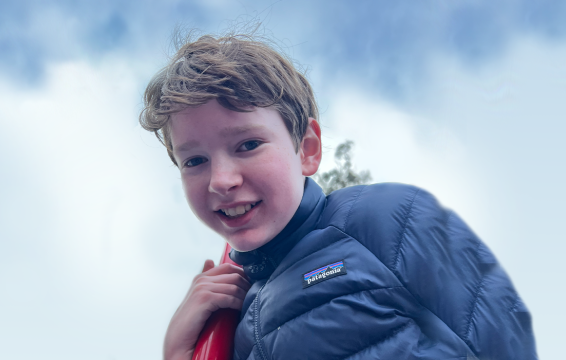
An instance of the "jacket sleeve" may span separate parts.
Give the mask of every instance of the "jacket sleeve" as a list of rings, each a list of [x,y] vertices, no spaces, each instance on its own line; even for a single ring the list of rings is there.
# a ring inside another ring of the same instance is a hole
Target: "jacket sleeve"
[[[352,206],[345,224],[345,230],[354,236],[379,258],[395,275],[420,304],[428,309],[440,319],[466,343],[475,356],[481,359],[516,360],[537,358],[529,313],[506,274],[490,251],[460,218],[455,213],[440,206],[434,197],[422,189],[398,184],[381,184],[361,188],[356,203]]]

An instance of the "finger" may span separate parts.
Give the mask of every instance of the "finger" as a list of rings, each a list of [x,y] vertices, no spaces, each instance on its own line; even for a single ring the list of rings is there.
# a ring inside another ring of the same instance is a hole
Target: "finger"
[[[214,301],[214,298],[217,294],[231,296],[243,300],[245,297],[247,292],[238,286],[231,284],[216,284],[213,283],[209,284],[203,285],[199,292],[202,292],[202,298],[205,301]]]
[[[232,273],[230,274],[223,274],[212,276],[203,276],[196,280],[197,285],[198,284],[214,283],[221,284],[230,284],[235,285],[239,287],[243,290],[247,292],[251,286],[248,280],[241,275],[237,273]]]
[[[241,311],[243,305],[244,299],[232,295],[221,293],[210,292],[204,295],[200,298],[199,303],[192,307],[193,311],[179,312],[174,315],[174,317],[183,318],[192,322],[195,320],[194,315],[201,317],[201,322],[205,322],[211,314],[219,309],[226,308],[230,308]]]
[[[207,259],[204,264],[202,272],[203,273],[213,268],[214,268],[214,261],[209,259]]]
[[[232,306],[218,304],[215,302],[219,295],[223,295],[236,298],[243,301],[248,291],[248,289],[232,283],[217,283],[209,281],[205,281],[204,277],[195,282],[177,309],[174,316],[183,311],[182,309],[186,308],[187,304],[191,304],[189,307],[193,309],[200,308],[212,311],[216,308],[230,307],[235,308]]]
[[[219,308],[224,308],[228,307],[240,310],[245,298],[246,292],[237,286],[228,284],[207,284],[196,286],[195,291],[185,300],[180,308],[187,308],[188,305],[191,310],[189,313],[200,312],[205,311],[206,313],[215,311]],[[238,303],[240,307],[234,307],[234,303]]]
[[[219,309],[224,308],[231,308],[237,310],[241,310],[243,306],[243,298],[241,298],[234,296],[221,293],[212,293],[211,295],[212,301],[209,302],[209,311],[213,312]]]
[[[234,264],[221,264],[209,270],[207,270],[205,275],[210,276],[223,274],[236,273],[240,274],[245,277],[244,271],[241,267],[233,265]]]

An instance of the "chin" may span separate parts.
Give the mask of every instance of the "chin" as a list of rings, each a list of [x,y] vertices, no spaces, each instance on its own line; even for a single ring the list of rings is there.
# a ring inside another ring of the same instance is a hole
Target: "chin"
[[[257,244],[257,243],[250,242],[246,241],[240,242],[242,241],[236,241],[228,240],[227,242],[229,243],[232,248],[240,252],[248,252],[256,249],[262,246],[264,243]]]
[[[271,238],[267,239],[265,237],[261,237],[249,236],[252,234],[246,235],[239,235],[235,236],[230,236],[225,239],[230,245],[231,247],[240,252],[248,252],[257,249],[267,243],[271,240]]]

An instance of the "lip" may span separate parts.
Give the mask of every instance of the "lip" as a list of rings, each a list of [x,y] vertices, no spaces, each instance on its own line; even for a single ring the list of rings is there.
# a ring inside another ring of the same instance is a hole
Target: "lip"
[[[213,211],[218,211],[222,209],[234,208],[241,205],[244,206],[248,204],[252,204],[257,203],[261,200],[257,200],[253,201],[243,201],[232,203],[226,204],[222,204],[215,207]]]
[[[227,226],[232,228],[244,226],[246,224],[254,217],[256,212],[257,212],[257,208],[261,207],[264,203],[261,201],[256,204],[253,208],[244,214],[244,215],[237,218],[230,218],[219,211],[215,212],[216,216]],[[236,203],[235,207],[239,205],[249,204],[251,202],[244,202],[242,203]],[[230,203],[230,207],[234,207],[234,205]]]

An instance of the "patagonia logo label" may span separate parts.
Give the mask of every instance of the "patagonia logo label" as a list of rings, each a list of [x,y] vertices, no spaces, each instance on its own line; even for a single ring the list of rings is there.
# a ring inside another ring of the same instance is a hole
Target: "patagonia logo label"
[[[303,288],[306,288],[337,276],[344,275],[347,273],[345,265],[343,260],[315,269],[303,275]]]

